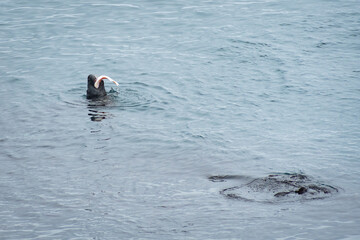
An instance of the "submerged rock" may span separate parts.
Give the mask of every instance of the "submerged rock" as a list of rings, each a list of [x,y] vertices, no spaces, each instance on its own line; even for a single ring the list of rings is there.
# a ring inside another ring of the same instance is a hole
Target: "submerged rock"
[[[292,201],[296,201],[318,199],[329,197],[333,194],[338,192],[338,188],[315,181],[311,178],[303,174],[297,174],[283,173],[281,174],[273,174],[266,177],[253,179],[251,181],[241,185],[224,189],[220,191],[221,194],[228,198],[248,201],[265,202]],[[209,181],[220,182],[232,179],[240,179],[240,177],[231,177],[231,175],[225,175],[223,176],[213,176],[209,177]]]

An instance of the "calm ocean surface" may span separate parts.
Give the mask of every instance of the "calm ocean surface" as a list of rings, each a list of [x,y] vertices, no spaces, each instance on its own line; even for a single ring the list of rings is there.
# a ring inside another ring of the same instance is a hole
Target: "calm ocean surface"
[[[0,239],[328,239],[360,239],[360,4],[357,0],[332,1],[328,0],[310,1],[257,0],[155,1],[138,0],[132,1],[46,1],[1,0],[0,6]],[[222,189],[244,184],[244,180],[264,177],[273,173],[302,173],[340,190],[326,199],[266,203],[226,198],[219,193]],[[110,97],[102,101],[86,100],[87,75],[91,74],[109,76],[121,84],[118,88],[110,82],[104,82]],[[228,181],[220,182],[209,181],[209,177],[218,175],[238,176]]]

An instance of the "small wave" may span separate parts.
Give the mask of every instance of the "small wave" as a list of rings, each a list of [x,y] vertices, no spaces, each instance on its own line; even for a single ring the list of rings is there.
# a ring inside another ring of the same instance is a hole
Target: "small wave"
[[[90,4],[93,6],[103,6],[118,7],[123,7],[132,8],[136,8],[136,9],[140,8],[139,6],[131,4],[113,4],[99,3]]]
[[[271,47],[271,45],[267,43],[263,42],[257,42],[249,41],[238,39],[229,39],[229,41],[233,43],[237,43],[246,45],[261,46],[267,47]]]
[[[228,180],[246,180],[251,179],[250,177],[241,175],[218,175],[216,176],[209,176],[208,179],[209,180],[213,182],[226,182]]]
[[[139,110],[144,110],[148,108],[151,104],[156,102],[155,98],[144,88],[149,87],[145,84],[142,85],[138,84],[134,84],[130,85],[126,84],[116,88],[111,88],[108,92],[107,96],[103,98],[94,100],[90,100],[86,99],[86,89],[84,89],[84,86],[78,86],[68,90],[65,94],[59,95],[59,100],[68,105],[73,107],[77,107],[87,105],[91,109],[106,108],[104,109],[114,108],[122,110],[128,109]],[[137,86],[141,86],[140,88]],[[78,98],[81,97],[81,99]]]
[[[122,108],[130,108],[142,110],[147,107],[151,105],[151,103],[155,102],[155,101],[152,96],[148,95],[145,93],[135,89],[129,88],[124,88],[126,89],[122,89],[117,92],[109,92],[109,95],[112,100],[111,106],[114,106]]]

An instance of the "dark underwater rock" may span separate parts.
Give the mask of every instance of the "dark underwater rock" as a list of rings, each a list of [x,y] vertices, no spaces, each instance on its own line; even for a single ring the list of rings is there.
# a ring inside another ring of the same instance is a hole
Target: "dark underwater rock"
[[[227,198],[242,200],[246,201],[267,202],[290,201],[296,201],[317,199],[321,199],[329,197],[333,194],[338,192],[338,188],[315,181],[310,177],[303,174],[298,174],[282,173],[280,174],[273,174],[266,177],[253,179],[251,181],[241,185],[223,189],[219,192]],[[224,175],[222,176],[213,176],[209,177],[209,181],[218,182],[236,179],[241,179],[241,176],[235,175],[232,178],[231,175]]]

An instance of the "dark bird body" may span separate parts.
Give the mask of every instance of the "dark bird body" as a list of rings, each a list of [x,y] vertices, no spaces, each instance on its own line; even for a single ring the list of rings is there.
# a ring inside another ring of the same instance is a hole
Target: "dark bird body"
[[[95,88],[94,83],[95,85],[96,77],[96,76],[92,74],[91,73],[88,77],[87,95],[87,99],[95,99],[103,97],[107,95],[104,85],[104,81],[101,81],[98,88]]]

